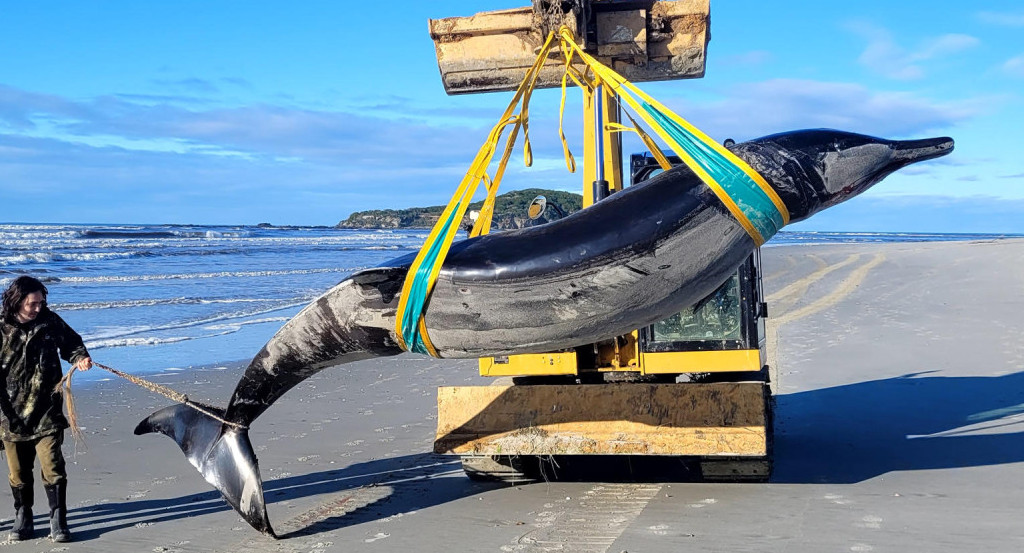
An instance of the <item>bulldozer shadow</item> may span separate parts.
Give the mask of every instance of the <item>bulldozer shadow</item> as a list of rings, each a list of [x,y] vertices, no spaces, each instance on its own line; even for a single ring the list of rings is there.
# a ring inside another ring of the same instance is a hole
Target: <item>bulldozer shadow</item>
[[[772,481],[780,483],[855,483],[896,471],[928,470],[997,465],[1024,461],[1024,379],[1024,371],[1002,376],[942,377],[926,372],[776,396],[775,469]]]

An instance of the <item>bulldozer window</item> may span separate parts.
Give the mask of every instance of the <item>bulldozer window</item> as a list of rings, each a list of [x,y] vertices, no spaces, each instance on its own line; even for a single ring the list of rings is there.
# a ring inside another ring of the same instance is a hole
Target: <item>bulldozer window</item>
[[[741,340],[741,304],[739,278],[738,274],[732,276],[729,280],[713,293],[696,304],[653,325],[652,339],[656,342]]]

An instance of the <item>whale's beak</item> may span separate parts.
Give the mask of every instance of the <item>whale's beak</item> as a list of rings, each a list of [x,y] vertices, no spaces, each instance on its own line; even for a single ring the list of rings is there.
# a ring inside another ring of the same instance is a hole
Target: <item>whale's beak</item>
[[[767,168],[766,174],[771,175],[780,167],[797,162],[802,163],[805,179],[772,181],[772,185],[783,199],[790,211],[790,222],[800,221],[823,209],[843,202],[867,190],[895,171],[912,164],[940,157],[950,153],[954,147],[953,138],[945,137],[905,140],[890,140],[852,133],[822,129],[816,129],[787,134],[770,136],[750,142],[747,151],[749,157]],[[802,162],[788,153],[793,151],[803,152]]]
[[[943,156],[953,151],[954,147],[954,142],[952,138],[946,137],[933,138],[901,141],[894,141],[895,147],[893,156],[895,160],[903,161],[903,166],[918,162],[936,158]]]

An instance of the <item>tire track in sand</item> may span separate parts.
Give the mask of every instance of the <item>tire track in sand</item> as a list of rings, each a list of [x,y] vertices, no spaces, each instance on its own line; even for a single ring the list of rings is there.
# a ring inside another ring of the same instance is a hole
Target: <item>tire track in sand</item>
[[[870,260],[854,270],[829,293],[802,307],[784,311],[781,315],[769,318],[766,325],[766,335],[771,385],[773,392],[777,392],[778,377],[779,329],[784,325],[802,319],[831,307],[850,295],[864,280],[873,269],[885,261],[885,255],[879,252]],[[781,290],[767,297],[770,306],[774,302],[784,303],[787,308],[794,304],[805,295],[811,284],[820,280],[834,271],[854,263],[860,259],[860,254],[854,254],[839,263],[822,268],[803,278],[788,285]]]
[[[816,255],[809,256],[818,265],[818,269],[806,276],[791,283],[780,290],[768,296],[766,300],[769,304],[784,312],[805,295],[810,285],[831,273],[859,260],[861,254],[853,254],[841,262],[834,264],[829,264],[823,259]]]
[[[533,528],[518,537],[511,544],[500,547],[500,551],[506,553],[546,553],[550,552],[605,553],[640,514],[650,501],[660,493],[662,484],[600,484],[594,486],[575,499],[568,497],[545,504],[543,509],[532,524]]]
[[[786,324],[821,311],[836,304],[849,295],[860,285],[869,273],[886,259],[884,254],[878,253],[871,260],[856,269],[835,288],[828,294],[801,308],[784,312],[781,316],[774,318],[778,326]],[[815,273],[787,287],[788,288],[814,277],[807,285],[819,279],[828,274],[831,270],[816,271]],[[857,260],[861,256],[855,255],[843,262],[828,268],[834,270]],[[804,286],[804,293],[808,287]]]

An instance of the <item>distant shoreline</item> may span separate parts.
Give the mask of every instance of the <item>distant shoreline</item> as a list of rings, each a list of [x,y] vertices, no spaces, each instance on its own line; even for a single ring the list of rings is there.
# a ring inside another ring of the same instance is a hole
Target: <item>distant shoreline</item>
[[[220,223],[214,224],[192,223],[99,223],[52,222],[0,222],[0,227],[45,227],[49,228],[71,226],[77,226],[95,228],[149,228],[158,227],[178,229],[187,228],[244,229],[304,230],[309,229],[355,231],[361,230],[382,231],[404,230],[425,231],[432,229],[429,225],[392,227],[383,226],[371,227],[344,227],[337,225],[315,225],[256,223]],[[946,232],[923,230],[898,231],[888,230],[800,230],[785,228],[775,236],[796,234],[848,236],[864,235],[897,236],[945,236],[968,237],[1024,238],[1024,233],[1002,232]]]

